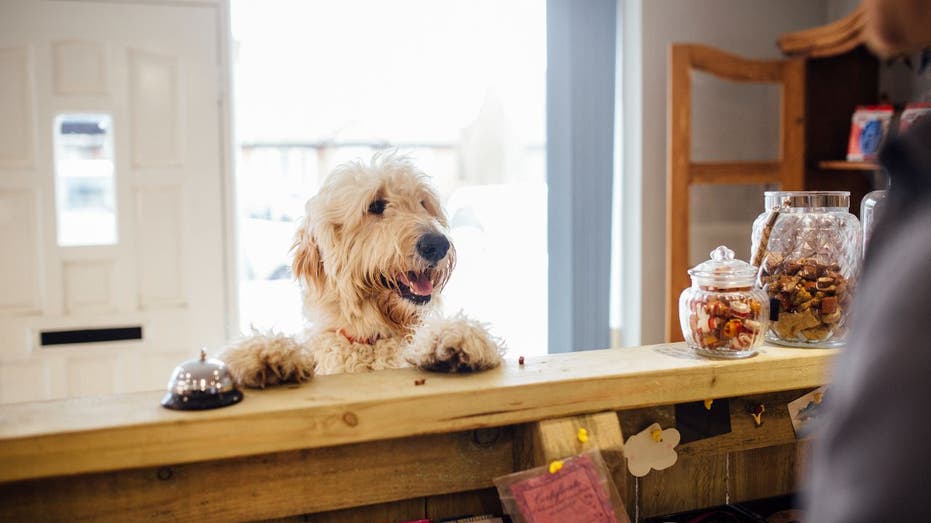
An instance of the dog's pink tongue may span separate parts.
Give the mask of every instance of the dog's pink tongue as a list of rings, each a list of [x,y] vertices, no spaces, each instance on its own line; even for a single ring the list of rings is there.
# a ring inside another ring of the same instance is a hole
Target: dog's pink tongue
[[[417,274],[412,271],[407,273],[407,275],[400,275],[401,281],[410,288],[412,293],[421,296],[427,296],[433,293],[433,283],[425,273]]]

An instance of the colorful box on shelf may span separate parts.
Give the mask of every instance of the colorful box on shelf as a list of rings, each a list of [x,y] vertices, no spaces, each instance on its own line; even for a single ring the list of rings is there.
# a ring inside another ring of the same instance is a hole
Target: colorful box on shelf
[[[894,110],[892,105],[876,105],[874,106],[858,106],[852,117],[852,121],[847,154],[847,161],[862,161],[875,159],[880,147],[887,135]]]

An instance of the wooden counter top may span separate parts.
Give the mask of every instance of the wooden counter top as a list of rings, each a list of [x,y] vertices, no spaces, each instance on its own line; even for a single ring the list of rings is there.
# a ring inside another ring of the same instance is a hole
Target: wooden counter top
[[[556,417],[811,387],[824,384],[835,351],[764,346],[757,356],[742,360],[706,360],[693,355],[681,343],[531,357],[521,366],[511,359],[494,371],[471,375],[447,375],[404,369],[369,373],[321,376],[304,385],[247,392],[243,403],[212,411],[175,412],[159,406],[163,391],[0,406],[0,482],[212,460],[437,433],[515,424]],[[414,385],[417,378],[426,378],[424,385]]]

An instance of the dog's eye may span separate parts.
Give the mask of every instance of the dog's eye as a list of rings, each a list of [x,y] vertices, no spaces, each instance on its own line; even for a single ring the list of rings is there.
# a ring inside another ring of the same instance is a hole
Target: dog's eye
[[[386,200],[382,199],[373,201],[368,208],[369,213],[373,214],[382,215],[384,211],[387,204]]]
[[[424,200],[421,200],[420,202],[421,206],[425,209],[427,208]]]

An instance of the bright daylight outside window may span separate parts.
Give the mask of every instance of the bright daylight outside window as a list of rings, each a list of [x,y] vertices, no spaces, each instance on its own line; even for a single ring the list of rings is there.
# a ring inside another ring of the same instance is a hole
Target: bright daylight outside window
[[[57,227],[58,245],[65,246],[113,244],[117,242],[112,123],[111,116],[107,114],[59,114],[54,121],[54,133]]]
[[[357,158],[367,161],[375,151],[391,147],[411,157],[441,191],[458,255],[458,265],[443,295],[446,313],[461,311],[489,324],[493,333],[505,339],[512,357],[547,353],[547,277],[545,151],[545,96],[546,34],[545,1],[438,0],[265,1],[233,0],[232,7],[235,89],[235,133],[238,144],[237,180],[240,262],[240,327],[298,332],[303,326],[299,289],[290,272],[289,248],[306,199],[313,195],[334,165]]]

